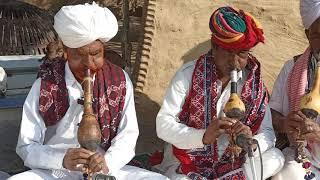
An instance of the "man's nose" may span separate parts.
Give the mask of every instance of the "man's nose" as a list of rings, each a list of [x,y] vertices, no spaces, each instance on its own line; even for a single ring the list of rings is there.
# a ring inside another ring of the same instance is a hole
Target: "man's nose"
[[[232,68],[235,69],[240,69],[240,60],[239,56],[235,55],[234,55],[232,59],[228,62],[231,62],[229,63]]]
[[[94,61],[92,56],[85,56],[82,61],[83,65],[87,68],[91,68],[90,69],[94,66]]]

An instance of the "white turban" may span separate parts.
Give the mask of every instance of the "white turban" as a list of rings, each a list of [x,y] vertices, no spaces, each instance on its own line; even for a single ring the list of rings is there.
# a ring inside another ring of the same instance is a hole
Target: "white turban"
[[[304,24],[305,29],[309,29],[313,22],[315,22],[320,16],[320,0],[301,0],[300,3],[300,12],[302,20],[303,26]]]
[[[98,6],[94,1],[92,4],[79,5],[69,6],[63,6],[58,13],[54,16],[54,29],[58,34],[62,41],[65,46],[72,48],[78,48],[86,45],[94,41],[99,39],[103,42],[107,42],[117,34],[118,30],[118,26],[117,19],[109,9]]]

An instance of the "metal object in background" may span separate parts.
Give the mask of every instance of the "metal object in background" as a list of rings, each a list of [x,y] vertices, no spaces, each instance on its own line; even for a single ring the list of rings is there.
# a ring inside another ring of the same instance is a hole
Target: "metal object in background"
[[[0,56],[0,66],[3,67],[7,75],[6,96],[0,98],[0,127],[6,127],[1,129],[0,136],[0,142],[2,142],[6,145],[0,147],[0,171],[6,172],[10,174],[14,174],[22,172],[28,169],[24,166],[20,159],[15,152],[22,114],[22,107],[29,91],[37,76],[38,66],[42,63],[39,61],[44,55],[24,55],[22,56]]]
[[[5,94],[7,87],[7,75],[4,69],[0,66],[0,97],[3,96],[5,96]]]
[[[8,1],[0,0],[0,56],[11,55],[39,55],[45,53],[45,49],[48,43],[56,40],[56,35],[53,29],[53,17],[48,12],[37,7],[24,2],[14,0]]]
[[[98,174],[92,178],[94,179],[92,180],[115,180],[117,179],[113,176],[106,175],[102,174]]]

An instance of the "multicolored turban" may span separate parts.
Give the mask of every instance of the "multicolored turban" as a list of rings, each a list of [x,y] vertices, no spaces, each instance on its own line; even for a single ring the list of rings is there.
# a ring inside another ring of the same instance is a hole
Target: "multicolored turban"
[[[214,12],[210,18],[209,26],[212,32],[212,39],[211,37],[212,42],[221,47],[225,49],[249,49],[253,47],[260,42],[264,42],[263,29],[259,22],[250,14],[241,10],[238,10],[231,7],[221,7]]]

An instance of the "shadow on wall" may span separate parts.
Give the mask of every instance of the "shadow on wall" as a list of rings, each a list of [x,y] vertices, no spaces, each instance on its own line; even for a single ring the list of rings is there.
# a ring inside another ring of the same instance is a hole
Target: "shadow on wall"
[[[163,141],[158,138],[156,132],[156,116],[160,109],[160,105],[156,102],[150,99],[146,94],[142,93],[136,93],[135,96],[137,118],[138,120],[140,134],[138,140],[137,144],[136,151],[137,154],[146,153],[150,153],[163,148]]]
[[[206,41],[205,41],[201,43],[200,43],[193,48],[191,49],[182,56],[183,63],[186,63],[190,61],[198,59],[200,55],[201,55],[208,52],[211,47],[211,42],[212,41],[208,40]]]

